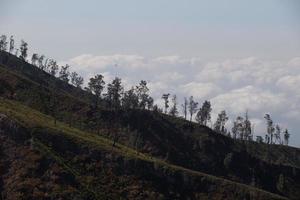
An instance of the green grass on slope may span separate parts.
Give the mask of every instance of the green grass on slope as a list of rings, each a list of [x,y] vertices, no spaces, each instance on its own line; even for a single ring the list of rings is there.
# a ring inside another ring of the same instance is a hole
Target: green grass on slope
[[[79,98],[73,97],[75,96],[69,93],[64,90],[60,89],[57,87],[55,87],[55,89],[50,85],[46,86],[38,83],[34,81],[17,71],[13,71],[8,69],[6,69],[10,67],[6,67],[1,64],[0,65],[0,73],[2,77],[1,78],[5,77],[9,79],[9,81],[11,81],[15,83],[18,82],[22,84],[25,83],[30,85],[33,87],[40,87],[45,90],[48,90],[52,92],[55,90],[55,93],[58,93],[64,96],[72,99],[76,102],[80,102],[88,105],[88,102],[85,101]],[[73,85],[72,87],[74,87]]]
[[[75,141],[80,144],[87,145],[107,151],[112,151],[115,153],[128,158],[138,159],[146,161],[166,168],[170,170],[188,174],[192,176],[197,176],[204,177],[209,181],[218,183],[222,185],[230,185],[252,192],[259,192],[267,195],[275,199],[286,199],[278,195],[243,184],[234,182],[229,180],[217,177],[200,172],[184,168],[179,166],[173,165],[164,161],[150,156],[145,154],[140,153],[130,148],[123,145],[117,143],[113,149],[112,146],[112,141],[98,135],[82,131],[75,128],[70,127],[64,123],[58,122],[54,125],[54,119],[37,111],[23,105],[15,101],[7,100],[0,98],[0,113],[4,113],[13,119],[17,121],[23,126],[28,129],[41,128],[50,129],[57,133],[57,134],[61,134]],[[60,163],[61,159],[57,156],[51,156]],[[49,148],[48,152],[52,151],[50,147],[46,147]],[[76,176],[80,175],[73,171]]]

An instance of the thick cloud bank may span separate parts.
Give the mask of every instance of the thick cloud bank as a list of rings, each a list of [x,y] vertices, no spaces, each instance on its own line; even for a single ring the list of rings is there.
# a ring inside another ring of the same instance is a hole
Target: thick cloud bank
[[[161,95],[165,93],[177,94],[179,103],[182,103],[183,97],[194,96],[200,104],[207,99],[212,102],[214,120],[217,113],[224,109],[226,110],[230,117],[229,126],[237,115],[241,115],[248,110],[255,127],[255,135],[265,135],[265,124],[263,117],[265,113],[270,113],[276,123],[280,124],[284,128],[289,128],[291,133],[291,144],[300,147],[300,129],[297,122],[300,122],[300,57],[294,58],[287,61],[271,61],[252,57],[243,59],[236,59],[226,60],[219,62],[210,62],[204,61],[199,58],[184,58],[176,56],[168,56],[153,58],[148,58],[137,55],[111,55],[105,56],[81,55],[61,63],[69,63],[75,71],[79,72],[87,80],[92,76],[98,73],[104,74],[107,83],[115,76],[121,77],[126,88],[136,84],[142,79],[148,81],[151,94],[155,99],[158,104],[162,104]]]

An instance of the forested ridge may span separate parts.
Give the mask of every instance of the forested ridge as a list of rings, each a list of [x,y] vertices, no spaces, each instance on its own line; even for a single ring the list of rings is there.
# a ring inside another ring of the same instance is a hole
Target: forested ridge
[[[201,106],[192,96],[184,99],[182,104],[178,103],[177,95],[161,94],[165,104],[162,108],[154,104],[145,80],[141,80],[139,84],[125,91],[122,84],[122,79],[118,77],[105,84],[103,75],[99,74],[89,79],[85,88],[83,79],[77,72],[70,72],[70,65],[59,67],[56,61],[34,53],[29,63],[27,56],[28,44],[23,40],[19,51],[14,46],[13,36],[9,41],[3,35],[0,41],[0,139],[1,143],[0,156],[0,190],[2,199],[176,199],[300,199],[300,149],[287,146],[291,134],[274,123],[270,114],[265,114],[266,128],[266,136],[254,139],[252,127],[248,112],[236,118],[234,126],[227,130],[226,125],[228,118],[225,111],[221,112],[215,122],[211,122],[211,112],[213,107],[207,99]],[[27,166],[22,169],[18,166]]]

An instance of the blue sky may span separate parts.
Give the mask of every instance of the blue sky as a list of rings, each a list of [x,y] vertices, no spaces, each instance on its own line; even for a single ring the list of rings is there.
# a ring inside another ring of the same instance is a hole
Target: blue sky
[[[236,115],[242,115],[248,108],[251,119],[255,125],[255,135],[265,135],[265,124],[263,117],[265,113],[270,113],[276,123],[280,124],[284,128],[289,128],[292,135],[291,145],[300,147],[300,130],[298,126],[300,119],[300,53],[300,0],[152,0],[111,0],[107,1],[97,0],[78,1],[64,0],[43,1],[39,0],[0,0],[0,34],[14,35],[17,40],[24,39],[29,43],[30,54],[35,52],[57,60],[62,64],[67,63],[71,64],[73,70],[80,72],[86,80],[90,77],[98,73],[104,74],[108,83],[116,74],[122,78],[124,84],[127,88],[143,79],[149,81],[149,86],[157,104],[162,105],[161,95],[165,93],[178,94],[179,104],[185,96],[193,95],[200,104],[206,99],[211,100],[213,107],[213,120],[220,110],[225,109],[230,117],[228,129]],[[114,66],[119,65],[116,73]]]

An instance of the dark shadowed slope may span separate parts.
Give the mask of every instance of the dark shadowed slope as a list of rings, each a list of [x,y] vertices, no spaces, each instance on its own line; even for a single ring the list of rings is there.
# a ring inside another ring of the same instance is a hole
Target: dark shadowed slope
[[[52,118],[14,102],[1,99],[0,107],[0,122],[1,132],[0,136],[1,146],[1,170],[1,190],[3,199],[42,199],[60,198],[69,199],[128,199],[206,199],[283,199],[285,198],[252,187],[174,165],[142,153],[138,153],[132,149],[119,144],[112,148],[112,141],[96,135],[78,130],[60,122],[54,125]]]

